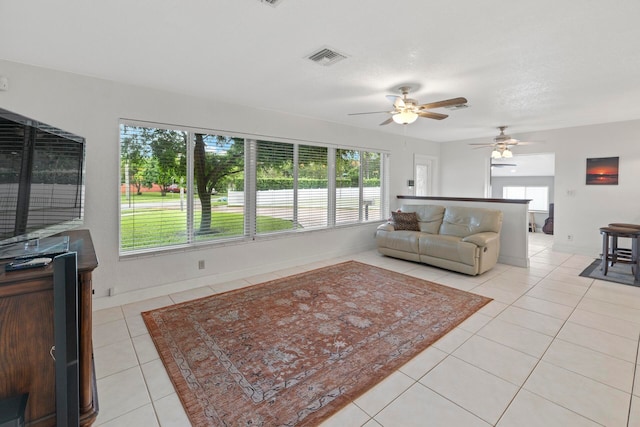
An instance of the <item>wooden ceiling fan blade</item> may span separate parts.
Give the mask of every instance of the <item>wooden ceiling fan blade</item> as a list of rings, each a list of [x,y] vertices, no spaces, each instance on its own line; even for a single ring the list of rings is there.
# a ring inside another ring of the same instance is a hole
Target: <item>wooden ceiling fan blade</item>
[[[495,145],[494,143],[471,143],[467,145],[486,147],[491,147]]]
[[[467,99],[463,97],[456,98],[424,104],[419,106],[420,109],[429,109],[438,108],[457,105],[465,104],[467,103]]]
[[[359,115],[376,114],[385,113],[389,114],[392,113],[387,110],[383,111],[369,112],[349,113],[347,114],[349,115]]]
[[[441,120],[447,118],[448,116],[449,115],[432,112],[420,111],[421,112],[417,112],[418,116],[425,118],[429,118],[437,120]]]
[[[393,122],[393,118],[391,117],[379,124],[379,126],[383,126],[389,124]]]

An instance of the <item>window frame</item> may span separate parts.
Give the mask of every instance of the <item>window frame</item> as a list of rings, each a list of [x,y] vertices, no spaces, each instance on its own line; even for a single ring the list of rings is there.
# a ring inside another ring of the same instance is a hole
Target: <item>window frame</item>
[[[122,250],[122,197],[119,191],[118,205],[119,211],[118,220],[119,254],[121,258],[208,246],[221,246],[231,244],[236,244],[277,237],[287,237],[296,234],[331,230],[342,227],[359,226],[384,220],[384,212],[388,209],[389,181],[388,177],[389,159],[389,151],[338,144],[331,144],[314,141],[267,136],[259,136],[237,132],[225,131],[127,119],[122,118],[118,123],[119,135],[119,168],[122,163],[122,141],[121,126],[127,126],[188,132],[187,145],[186,199],[188,214],[186,231],[188,235],[184,244],[160,245],[142,249]],[[299,198],[298,171],[299,149],[302,145],[306,146],[323,147],[327,149],[327,225],[314,227],[310,229],[295,228],[269,233],[257,233],[257,195],[255,190],[257,181],[257,141],[292,144],[294,151],[294,194],[293,219],[298,220],[298,206]],[[194,238],[196,228],[194,216],[194,137],[196,133],[225,136],[244,139],[244,233],[239,236],[201,241]],[[361,161],[359,166],[360,170],[358,188],[359,200],[358,221],[336,224],[336,212],[337,208],[335,171],[336,167],[336,157],[338,150],[352,150],[360,152],[376,153],[379,157],[380,218],[364,219],[363,198],[364,192]],[[123,171],[120,167],[119,175],[119,189],[123,183],[120,177]]]

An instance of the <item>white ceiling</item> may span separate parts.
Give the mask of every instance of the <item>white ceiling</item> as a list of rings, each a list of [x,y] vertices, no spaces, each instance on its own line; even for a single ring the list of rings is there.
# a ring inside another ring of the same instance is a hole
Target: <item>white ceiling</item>
[[[509,125],[509,133],[516,138],[518,133],[640,118],[640,24],[640,0],[547,0],[525,1],[494,0],[476,1],[384,0],[351,1],[339,0],[283,0],[276,8],[256,0],[122,0],[100,1],[74,0],[0,0],[0,58],[59,70],[314,118],[437,141],[447,141],[496,136],[496,126]],[[415,88],[412,97],[423,103],[461,96],[468,98],[469,108],[456,111],[434,110],[451,114],[446,120],[421,119],[408,126],[394,124],[378,127],[387,115],[347,116],[354,112],[387,110],[390,106],[385,96],[406,83]],[[304,58],[324,46],[348,55],[348,59],[326,68]]]

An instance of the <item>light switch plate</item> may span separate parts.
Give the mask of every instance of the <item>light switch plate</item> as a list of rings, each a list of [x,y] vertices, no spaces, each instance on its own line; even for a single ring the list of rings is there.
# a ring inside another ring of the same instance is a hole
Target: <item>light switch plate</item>
[[[8,78],[3,76],[0,76],[0,91],[7,91],[9,88]]]

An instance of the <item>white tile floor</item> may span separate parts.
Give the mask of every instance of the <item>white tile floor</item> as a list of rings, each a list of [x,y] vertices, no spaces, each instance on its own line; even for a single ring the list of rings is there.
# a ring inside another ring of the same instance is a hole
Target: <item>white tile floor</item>
[[[527,269],[501,265],[478,277],[470,277],[378,255],[375,251],[361,253],[349,258],[491,297],[493,301],[407,364],[324,423],[325,427],[342,426],[466,426],[640,426],[640,375],[636,375],[640,332],[640,288],[584,278],[577,276],[593,259],[587,257],[550,251],[551,236],[530,233],[531,268]],[[96,425],[108,427],[123,426],[186,426],[190,425],[140,316],[139,312],[345,260],[337,259],[257,277],[165,295],[94,312],[94,347],[100,408]]]

